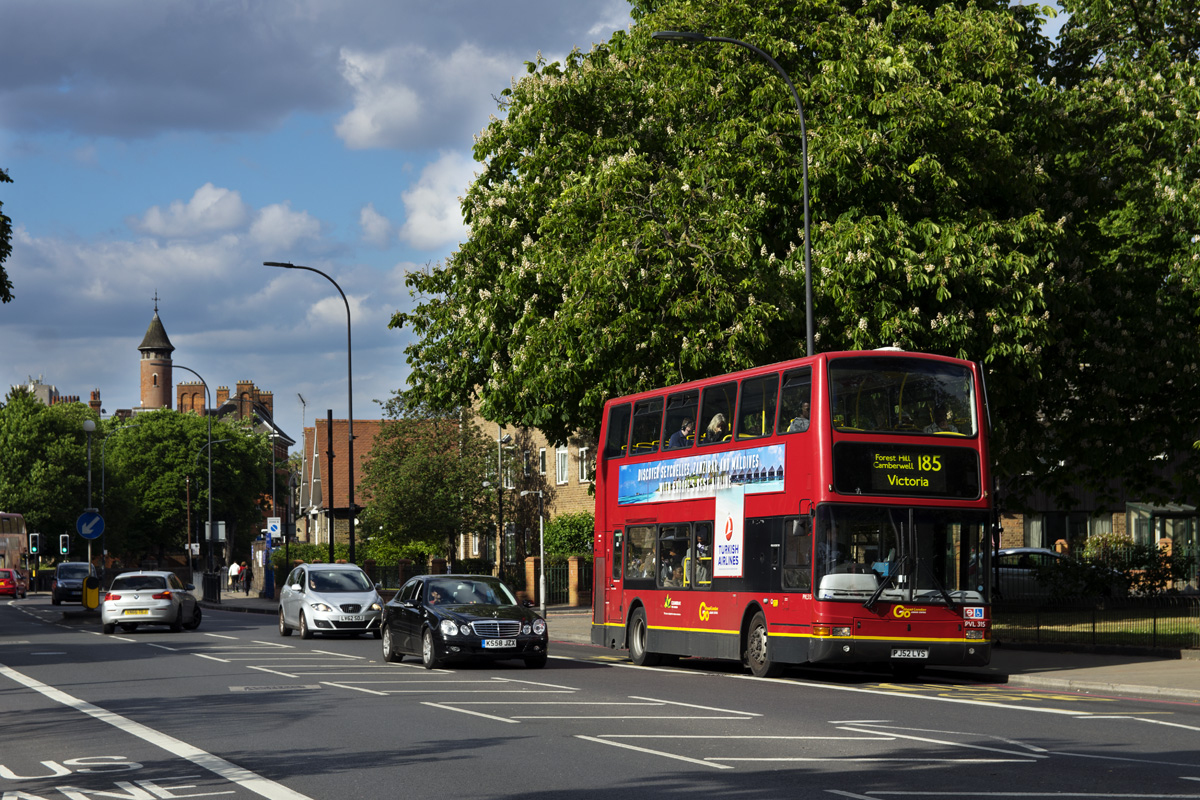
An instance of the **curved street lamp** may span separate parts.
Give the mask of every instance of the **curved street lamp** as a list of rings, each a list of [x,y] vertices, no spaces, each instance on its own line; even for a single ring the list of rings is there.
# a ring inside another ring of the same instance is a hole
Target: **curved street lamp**
[[[675,31],[659,31],[652,34],[652,39],[677,42],[711,42],[732,44],[749,50],[776,70],[785,81],[795,103],[800,120],[802,149],[803,202],[804,224],[804,251],[806,310],[806,356],[815,354],[812,312],[813,301],[812,296],[810,228],[807,141],[804,112],[797,92],[789,75],[772,56],[756,46],[740,40],[724,37],[708,36],[697,32]]]
[[[203,599],[208,602],[220,602],[219,589],[219,583],[214,574],[214,554],[217,544],[216,531],[212,523],[213,511],[212,480],[212,417],[211,400],[207,383],[199,373],[189,368],[175,363],[173,366],[191,373],[199,379],[204,387],[206,396],[205,413],[207,421],[207,443],[206,448],[208,452],[207,478],[208,484],[208,525],[210,541],[207,570],[203,584]]]
[[[332,283],[342,297],[346,309],[347,323],[347,370],[349,427],[348,432],[348,500],[349,510],[348,532],[349,542],[349,561],[355,564],[355,515],[356,511],[354,499],[354,472],[355,468],[354,453],[352,373],[351,318],[350,308],[345,294],[335,280],[323,271],[303,265],[296,265],[289,262],[263,262],[263,266],[311,271],[322,276]],[[330,539],[332,552],[334,533],[331,519]],[[330,496],[330,509],[333,509],[333,498]],[[332,442],[332,428],[328,433]]]

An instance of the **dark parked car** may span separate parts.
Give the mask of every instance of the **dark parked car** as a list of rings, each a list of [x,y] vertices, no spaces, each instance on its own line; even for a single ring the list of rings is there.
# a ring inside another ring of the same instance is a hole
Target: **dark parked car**
[[[64,562],[57,565],[51,587],[51,594],[52,604],[58,605],[65,601],[82,602],[82,583],[88,577],[98,577],[95,567],[87,562]]]
[[[520,604],[506,584],[491,576],[461,575],[426,575],[410,579],[384,608],[382,652],[387,661],[400,661],[407,655],[419,656],[427,669],[434,669],[449,661],[478,659],[489,660],[523,659],[527,667],[540,668],[547,664],[548,632],[546,621],[528,604]]]
[[[0,568],[0,595],[9,595],[16,599],[26,597],[28,590],[28,583],[26,578],[20,570],[13,568]]]

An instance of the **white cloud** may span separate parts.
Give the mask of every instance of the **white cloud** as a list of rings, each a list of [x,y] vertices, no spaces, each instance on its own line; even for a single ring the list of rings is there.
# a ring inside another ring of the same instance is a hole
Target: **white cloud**
[[[242,225],[247,217],[247,209],[238,192],[214,186],[211,182],[199,187],[186,204],[179,200],[173,201],[165,211],[158,206],[151,207],[140,220],[132,220],[131,225],[135,230],[164,238],[185,238],[233,229]]]
[[[352,149],[430,147],[449,140],[469,141],[476,128],[496,108],[492,97],[498,87],[506,86],[521,60],[485,52],[471,43],[460,45],[444,58],[417,45],[391,48],[375,52],[342,48],[341,69],[343,78],[352,90],[354,106],[335,126],[336,134]]]
[[[287,203],[269,205],[262,209],[250,228],[249,235],[254,242],[268,249],[289,249],[302,239],[317,239],[320,234],[320,222],[305,212],[293,212]]]
[[[460,200],[474,178],[477,166],[474,160],[461,152],[443,153],[439,159],[425,168],[416,184],[401,195],[407,211],[407,218],[400,231],[400,239],[418,249],[431,250],[461,241],[468,233],[462,218]]]
[[[384,216],[376,211],[372,203],[368,204],[360,210],[359,222],[364,241],[378,247],[385,247],[390,244],[393,230],[392,223]]]

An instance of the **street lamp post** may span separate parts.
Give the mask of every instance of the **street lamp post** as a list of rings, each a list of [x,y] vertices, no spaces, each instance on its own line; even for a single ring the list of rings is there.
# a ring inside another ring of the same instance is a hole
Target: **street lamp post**
[[[311,267],[284,262],[263,262],[264,266],[311,271],[320,275],[333,284],[341,296],[346,307],[347,323],[347,374],[348,396],[348,501],[349,507],[348,511],[349,561],[355,564],[355,517],[356,511],[354,499],[354,472],[355,468],[354,451],[352,373],[351,316],[350,308],[345,294],[334,279],[322,271]],[[330,507],[332,516],[332,497],[330,497]],[[332,542],[333,530],[331,525],[330,533]],[[332,437],[332,428],[329,433]]]
[[[502,426],[497,425],[498,457],[497,488],[498,504],[498,530],[497,549],[498,575],[503,576],[505,562],[503,557],[505,534],[503,524],[503,501],[502,497],[504,485],[502,458],[503,447],[512,441],[511,435],[502,433]]]
[[[88,462],[87,481],[88,492],[87,507],[85,511],[94,513],[96,510],[92,505],[92,436],[96,428],[95,420],[85,419],[82,426],[87,435],[87,458]],[[92,558],[91,539],[87,539],[87,560],[90,565]]]
[[[204,388],[206,397],[205,408],[205,414],[207,421],[207,443],[206,448],[208,452],[207,476],[209,548],[207,570],[203,584],[203,600],[210,602],[219,602],[219,582],[216,578],[214,567],[214,555],[217,545],[217,535],[213,523],[212,468],[212,415],[211,400],[207,384],[200,374],[192,369],[178,364],[173,364],[177,368],[182,369],[196,376],[201,382]]]
[[[678,42],[711,42],[732,44],[749,50],[776,70],[784,80],[794,100],[800,121],[801,131],[803,191],[805,288],[806,300],[806,356],[815,354],[812,309],[811,246],[809,200],[807,138],[803,108],[794,85],[789,75],[772,56],[756,46],[740,40],[730,38],[709,36],[697,32],[675,31],[659,31],[652,34],[653,39]]]
[[[520,492],[521,496],[536,494],[539,499],[539,581],[538,589],[540,610],[542,617],[546,617],[546,584],[545,573],[546,569],[544,549],[544,529],[543,490],[525,490]]]

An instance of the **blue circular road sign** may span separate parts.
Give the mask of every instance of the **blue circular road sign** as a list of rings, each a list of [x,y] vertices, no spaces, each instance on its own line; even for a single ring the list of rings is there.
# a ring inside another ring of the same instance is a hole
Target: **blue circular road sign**
[[[77,518],[76,527],[80,536],[89,540],[98,538],[103,534],[105,526],[104,520],[99,513],[92,511],[86,511]]]

